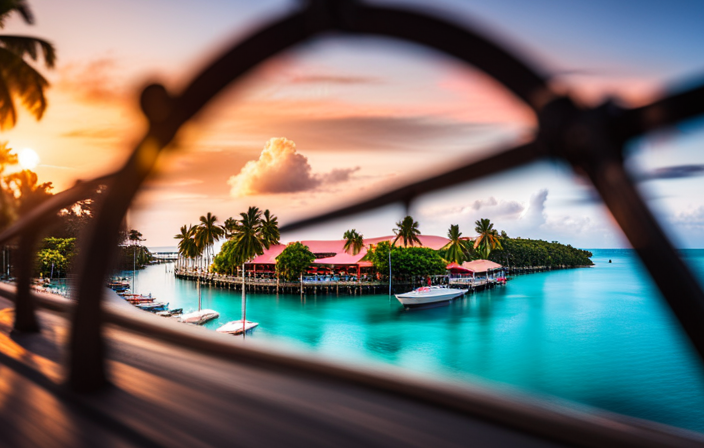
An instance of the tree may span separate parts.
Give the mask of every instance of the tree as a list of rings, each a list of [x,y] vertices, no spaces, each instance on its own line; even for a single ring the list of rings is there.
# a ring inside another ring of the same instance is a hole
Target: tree
[[[222,227],[224,231],[224,234],[225,238],[230,239],[235,234],[237,225],[237,221],[234,218],[230,217],[225,220],[225,221]]]
[[[353,255],[359,254],[364,246],[364,242],[363,235],[359,234],[355,229],[345,231],[343,238],[345,242],[343,249],[346,253]]]
[[[384,278],[388,278],[389,266],[389,251],[391,252],[390,256],[394,278],[403,278],[409,280],[425,277],[432,275],[440,275],[445,273],[446,269],[446,263],[440,256],[438,252],[429,248],[417,247],[398,247],[390,245],[388,242],[381,242],[375,246],[369,248],[365,259],[373,264],[378,273]]]
[[[76,238],[58,238],[50,237],[43,240],[40,249],[37,254],[37,267],[41,275],[45,277],[60,277],[65,276],[66,272],[70,269],[71,262],[77,254],[76,242]]]
[[[0,35],[0,101],[0,130],[15,126],[17,119],[17,112],[15,106],[15,99],[19,98],[23,104],[37,120],[41,119],[47,106],[47,102],[44,93],[49,84],[47,80],[24,59],[28,58],[36,62],[41,51],[45,66],[50,69],[54,67],[56,57],[54,48],[52,44],[44,40],[32,37],[5,35]],[[0,3],[0,27],[4,26],[4,20],[13,12],[18,12],[27,24],[33,24],[33,17],[25,0],[5,0]]]
[[[243,264],[256,256],[263,254],[264,249],[269,243],[263,235],[263,231],[262,214],[258,207],[250,206],[247,212],[240,213],[241,219],[238,220],[236,232],[232,239],[235,243],[231,252],[233,257],[233,264]]]
[[[450,240],[441,250],[441,254],[444,259],[450,262],[454,262],[460,264],[470,259],[473,252],[473,244],[466,238],[461,238],[462,233],[459,230],[459,225],[452,224],[448,231],[448,237]]]
[[[404,219],[396,223],[397,228],[393,229],[393,231],[396,236],[393,242],[394,246],[399,239],[402,239],[404,247],[411,246],[415,244],[422,245],[421,241],[417,236],[421,234],[418,228],[418,222],[413,220],[412,216],[406,216]]]
[[[488,219],[480,219],[475,222],[475,230],[478,235],[474,243],[474,248],[482,259],[488,259],[492,250],[502,248],[500,239],[497,230],[493,228],[493,223]]]
[[[206,263],[206,270],[209,265],[210,257],[214,244],[218,240],[223,236],[225,232],[221,226],[216,225],[217,217],[208,211],[207,215],[200,217],[200,223],[196,228],[194,236],[195,243],[200,249],[205,251]]]
[[[277,273],[289,281],[294,281],[300,278],[302,274],[311,264],[315,259],[315,255],[310,251],[308,247],[299,242],[295,242],[288,245],[276,258],[276,269]]]
[[[127,239],[130,241],[131,245],[140,245],[141,241],[145,241],[142,237],[142,233],[134,229],[131,229],[128,233]]]
[[[274,215],[272,215],[268,209],[263,213],[262,228],[262,237],[264,246],[268,249],[272,245],[279,244],[280,238],[280,233],[278,227],[278,218]]]
[[[180,233],[175,235],[174,238],[179,240],[178,247],[179,255],[187,260],[193,260],[200,255],[199,249],[195,242],[194,235],[195,229],[191,224],[187,228],[184,224],[180,229]]]

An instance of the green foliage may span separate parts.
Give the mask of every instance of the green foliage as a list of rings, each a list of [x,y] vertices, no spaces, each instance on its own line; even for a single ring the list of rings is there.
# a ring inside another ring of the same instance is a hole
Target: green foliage
[[[300,276],[311,264],[315,259],[315,255],[310,251],[308,247],[299,242],[296,242],[288,245],[276,259],[276,270],[279,275],[289,281],[297,280]]]
[[[230,238],[223,245],[220,251],[214,258],[211,268],[213,272],[224,274],[234,274],[239,266],[257,256],[263,254],[264,250],[269,248],[273,245],[279,244],[278,218],[267,210],[262,213],[260,208],[251,206],[247,212],[240,213],[241,219],[237,220],[229,217],[225,222],[225,233]]]
[[[382,242],[377,245],[369,249],[365,259],[371,262],[382,277],[388,279],[389,265],[388,267],[389,253],[391,249],[391,255],[392,275],[396,278],[402,278],[425,277],[431,275],[443,275],[446,271],[446,263],[440,256],[438,252],[429,248],[420,247],[402,247],[392,246],[387,242]]]
[[[394,247],[399,239],[401,239],[404,247],[411,246],[415,244],[421,245],[422,243],[418,237],[421,233],[419,229],[419,224],[410,216],[406,216],[404,219],[396,223],[397,227],[392,230],[396,236],[393,242]]]
[[[557,242],[548,242],[541,240],[535,240],[518,238],[514,239],[506,237],[501,239],[502,249],[492,251],[489,259],[506,266],[524,267],[529,266],[542,266],[555,267],[564,266],[569,267],[593,265],[591,252],[574,248],[570,245],[564,245]]]
[[[358,233],[355,229],[345,231],[343,238],[345,242],[343,249],[346,253],[353,255],[359,254],[361,250],[364,246],[364,242],[363,235]]]
[[[43,240],[41,247],[37,254],[37,269],[42,276],[47,277],[52,275],[52,263],[53,265],[53,278],[65,276],[70,267],[72,261],[76,254],[76,249],[75,238],[55,238],[51,237]]]
[[[475,222],[475,230],[478,235],[474,243],[474,250],[476,251],[476,255],[481,259],[488,259],[492,250],[501,249],[501,239],[498,234],[497,230],[493,228],[493,223],[488,219],[480,219]]]
[[[20,100],[27,110],[38,120],[42,117],[48,103],[44,94],[49,82],[26,60],[32,60],[34,64],[43,57],[46,68],[54,68],[56,57],[53,45],[45,40],[26,36],[0,35],[0,66],[4,68],[0,73],[0,129],[12,128],[17,122],[17,111],[15,107],[15,100]],[[7,16],[15,11],[19,13],[27,23],[32,23],[32,14],[26,1],[20,0],[5,0],[0,3],[0,27],[2,27]]]
[[[120,246],[118,256],[118,269],[123,270],[142,269],[152,261],[152,254],[145,246]]]
[[[439,250],[441,257],[449,262],[453,262],[460,264],[471,259],[474,253],[474,250],[472,242],[465,238],[460,237],[462,234],[459,230],[459,225],[451,225],[448,231],[448,237],[451,241]]]
[[[234,275],[237,269],[241,264],[238,254],[236,252],[236,243],[232,240],[228,240],[223,245],[219,253],[214,257],[212,266],[211,268],[213,272],[220,274],[225,274]]]

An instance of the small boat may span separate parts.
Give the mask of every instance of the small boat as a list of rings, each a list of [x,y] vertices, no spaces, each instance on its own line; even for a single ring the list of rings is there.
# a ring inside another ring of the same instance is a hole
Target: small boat
[[[121,293],[119,295],[132,304],[153,302],[156,299],[150,295],[146,296],[141,294],[135,294]]]
[[[203,324],[211,320],[215,319],[219,317],[219,313],[213,310],[207,309],[200,309],[202,310],[195,311],[188,313],[182,315],[180,319],[181,322],[194,324],[199,325]]]
[[[125,291],[129,289],[130,285],[128,282],[118,281],[112,281],[107,284],[109,288],[115,291]]]
[[[138,308],[148,311],[163,311],[167,310],[168,306],[168,303],[160,302],[153,302],[149,303],[139,303],[135,305]]]
[[[236,335],[238,334],[242,334],[243,330],[243,325],[242,320],[237,320],[235,321],[231,321],[218,328],[216,331],[222,333],[232,334]],[[258,323],[249,321],[245,321],[244,326],[244,331],[249,331],[258,326]]]
[[[155,314],[159,316],[166,317],[174,317],[178,315],[182,314],[182,308],[177,308],[179,309],[160,311],[156,312]]]
[[[396,297],[403,306],[407,308],[416,307],[430,304],[434,304],[449,301],[466,293],[466,290],[460,289],[449,288],[438,286],[425,286],[406,293],[396,295]]]

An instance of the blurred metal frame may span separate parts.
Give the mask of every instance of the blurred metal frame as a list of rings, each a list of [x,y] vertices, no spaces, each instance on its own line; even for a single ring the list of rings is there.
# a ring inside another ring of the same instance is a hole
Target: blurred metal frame
[[[111,175],[80,184],[51,198],[0,234],[0,244],[20,235],[23,260],[30,260],[38,229],[49,224],[59,210],[86,197],[98,185],[108,185],[81,252],[74,289],[77,299],[72,318],[67,382],[74,391],[94,392],[107,384],[103,335],[104,318],[101,305],[109,263],[117,247],[119,227],[139,187],[153,169],[161,150],[170,144],[181,127],[227,86],[262,62],[299,43],[327,32],[374,35],[401,39],[433,48],[474,66],[495,79],[534,110],[539,120],[539,129],[534,141],[483,159],[470,162],[451,171],[313,218],[283,226],[282,232],[350,215],[396,202],[409,203],[422,194],[483,177],[544,158],[563,159],[591,181],[642,260],[699,353],[704,358],[704,297],[701,288],[646,206],[623,167],[622,148],[627,139],[676,123],[704,112],[704,86],[663,99],[651,105],[628,110],[609,103],[597,108],[583,108],[550,89],[547,77],[515,55],[469,28],[426,13],[398,8],[372,6],[352,1],[313,0],[304,7],[266,26],[246,39],[234,45],[206,68],[178,95],[171,95],[160,85],[149,86],[142,92],[141,107],[149,122],[149,130],[121,169]],[[18,331],[38,331],[29,285],[31,263],[24,261],[18,267],[15,326]]]

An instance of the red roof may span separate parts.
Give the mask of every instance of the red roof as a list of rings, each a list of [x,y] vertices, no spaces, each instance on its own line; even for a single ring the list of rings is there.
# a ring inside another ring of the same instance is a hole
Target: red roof
[[[358,265],[362,267],[372,266],[370,262],[361,262],[360,260],[366,255],[367,247],[371,244],[377,244],[383,241],[387,241],[391,242],[397,237],[391,236],[364,239],[365,247],[356,255],[350,255],[343,250],[345,240],[315,240],[301,241],[301,243],[307,246],[311,252],[318,254],[327,253],[325,254],[333,253],[337,255],[326,258],[316,259],[313,264]],[[287,246],[283,244],[272,246],[262,254],[247,264],[275,264],[275,259],[284,249]],[[427,247],[436,250],[440,249],[448,243],[449,239],[442,237],[430,235],[418,235],[423,247]]]
[[[489,270],[493,270],[497,269],[502,268],[502,265],[496,263],[489,260],[474,260],[470,262],[464,262],[461,267],[473,272],[478,273],[486,272]]]

